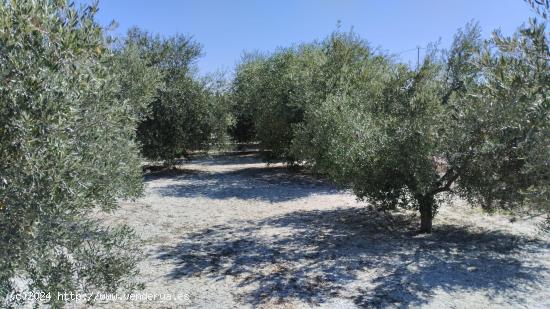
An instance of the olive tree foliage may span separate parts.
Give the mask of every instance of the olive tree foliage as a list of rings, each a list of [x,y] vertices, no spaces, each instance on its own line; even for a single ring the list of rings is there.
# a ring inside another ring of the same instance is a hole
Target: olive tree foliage
[[[550,1],[546,0],[524,0],[535,12],[543,18],[543,19],[548,20],[550,8]]]
[[[352,32],[344,33],[336,31],[319,44],[324,58],[316,70],[308,88],[310,93],[307,97],[312,103],[307,104],[302,122],[298,123],[294,126],[295,136],[292,142],[291,153],[298,162],[313,166],[317,172],[327,175],[333,166],[334,136],[336,128],[333,117],[340,117],[346,114],[351,106],[360,109],[361,107],[357,105],[358,98],[369,97],[375,100],[382,99],[382,91],[389,79],[387,73],[391,68],[391,59],[383,54],[374,52],[365,41]],[[353,128],[354,123],[350,122],[347,131],[356,133]],[[337,101],[344,99],[345,103]],[[340,122],[345,120],[340,118]]]
[[[142,191],[139,146],[136,142],[135,128],[141,115],[155,92],[148,88],[149,79],[134,75],[136,82],[144,82],[128,88],[120,80],[130,80],[129,74],[146,71],[138,62],[117,58],[108,48],[103,29],[94,21],[96,6],[77,8],[64,1],[1,1],[0,6],[0,272],[0,306],[10,305],[9,294],[22,285],[33,292],[52,293],[51,304],[58,302],[57,292],[84,290],[113,291],[121,287],[131,287],[139,252],[133,240],[133,233],[128,227],[108,227],[98,224],[89,213],[96,208],[106,211],[116,208],[118,199],[137,197]],[[130,71],[122,70],[130,65]]]
[[[453,142],[469,148],[459,159],[449,160],[449,165],[457,179],[459,191],[475,202],[490,210],[495,207],[507,207],[521,206],[527,200],[549,201],[548,182],[550,175],[550,147],[548,131],[550,124],[550,105],[549,98],[550,76],[548,38],[544,25],[531,21],[529,26],[523,27],[512,37],[504,37],[496,32],[491,40],[486,42],[480,52],[474,54],[472,61],[478,70],[475,80],[465,82],[472,84],[470,88],[451,99],[449,105],[458,112],[451,114],[459,120],[450,123],[449,135],[447,145]],[[457,139],[455,134],[463,133]]]
[[[297,163],[295,155],[291,149],[296,130],[304,121],[305,110],[317,108],[327,96],[337,93],[343,93],[355,87],[362,87],[361,73],[363,69],[363,60],[373,53],[367,44],[352,32],[348,33],[337,31],[323,41],[300,45],[292,48],[280,49],[269,55],[248,55],[237,68],[232,91],[234,101],[237,107],[237,131],[241,138],[251,139],[252,134],[266,152],[267,159],[281,159],[291,164]]]
[[[234,105],[231,99],[230,81],[226,77],[225,73],[221,72],[217,72],[203,76],[200,80],[204,88],[205,99],[208,105],[208,123],[210,124],[209,131],[210,132],[209,143],[206,148],[223,149],[233,142],[231,138],[231,129],[235,127],[236,119],[234,112]]]
[[[120,100],[126,100],[132,108],[131,113],[137,117],[139,122],[143,121],[147,118],[151,111],[151,104],[158,96],[158,91],[164,87],[161,71],[155,67],[150,65],[142,56],[138,47],[134,45],[124,43],[117,38],[112,38],[111,49],[114,52],[111,71],[117,74],[117,79],[119,86],[119,92]]]
[[[295,142],[295,154],[335,180],[354,189],[357,196],[384,208],[406,207],[420,210],[421,217],[421,232],[431,232],[433,218],[440,203],[441,193],[457,194],[490,211],[500,208],[513,209],[533,202],[548,203],[549,160],[550,156],[548,134],[550,105],[548,101],[549,73],[548,43],[544,26],[533,22],[529,27],[521,28],[513,38],[504,38],[497,33],[492,40],[481,41],[479,27],[470,25],[458,33],[452,47],[443,63],[429,56],[418,71],[413,71],[404,65],[373,61],[373,66],[365,71],[375,75],[373,82],[364,84],[364,89],[330,96],[315,110],[308,110]]]
[[[220,82],[212,82],[212,78],[198,78],[195,62],[201,54],[201,46],[190,38],[179,34],[169,38],[161,38],[135,28],[128,31],[123,50],[135,50],[148,66],[158,71],[161,77],[161,83],[157,90],[157,94],[148,111],[145,118],[138,125],[138,139],[142,145],[143,156],[153,160],[164,160],[168,164],[183,156],[189,157],[190,151],[207,148],[223,139],[230,124],[231,118],[228,109],[229,104],[223,88],[219,87]]]
[[[232,99],[236,104],[237,124],[236,122],[237,141],[249,139],[253,136],[260,143],[260,147],[265,150],[266,159],[271,160],[282,159],[291,162],[293,161],[289,151],[290,144],[293,137],[293,125],[302,121],[304,106],[309,101],[304,98],[308,93],[308,83],[311,79],[312,69],[318,57],[317,47],[310,45],[303,45],[296,48],[281,49],[269,55],[250,55],[238,66],[233,85]]]
[[[440,108],[438,104],[438,89],[434,77],[437,73],[437,67],[426,63],[419,72],[413,72],[407,66],[382,64],[383,70],[374,61],[371,65],[377,68],[368,73],[372,79],[366,84],[364,89],[342,95],[335,94],[328,97],[318,109],[309,111],[293,147],[299,156],[321,173],[325,174],[342,185],[351,187],[359,198],[366,199],[379,208],[391,209],[397,206],[410,207],[419,207],[421,203],[434,203],[423,198],[423,193],[430,190],[429,184],[437,182],[438,176],[432,165],[432,154],[436,145],[433,124],[440,115]]]
[[[256,132],[254,122],[255,109],[259,106],[254,102],[258,102],[259,93],[257,90],[263,77],[261,70],[267,58],[263,55],[250,53],[243,56],[241,63],[237,66],[235,75],[231,83],[230,89],[231,111],[235,118],[235,123],[230,129],[231,136],[236,142],[241,143],[256,141]]]

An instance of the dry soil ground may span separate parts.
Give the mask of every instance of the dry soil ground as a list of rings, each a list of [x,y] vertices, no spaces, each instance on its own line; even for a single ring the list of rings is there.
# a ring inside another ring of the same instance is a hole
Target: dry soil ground
[[[188,295],[179,301],[101,302],[97,304],[106,308],[120,307],[171,308],[238,308],[242,307],[289,308],[423,307],[432,308],[550,308],[550,241],[537,233],[533,221],[520,220],[513,223],[503,216],[488,216],[459,202],[444,206],[436,218],[434,234],[428,235],[414,235],[418,219],[411,214],[401,213],[390,216],[372,211],[348,192],[339,190],[331,184],[302,174],[289,172],[281,165],[265,165],[253,154],[200,159],[180,166],[177,172],[152,173],[146,177],[146,195],[137,201],[123,203],[115,214],[104,219],[106,223],[125,223],[134,227],[143,240],[145,258],[140,267],[146,293]]]

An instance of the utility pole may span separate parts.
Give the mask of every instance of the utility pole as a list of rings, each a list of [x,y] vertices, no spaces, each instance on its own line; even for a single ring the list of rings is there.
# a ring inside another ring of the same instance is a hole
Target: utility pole
[[[417,71],[419,70],[419,66],[420,52],[420,46],[417,46]]]

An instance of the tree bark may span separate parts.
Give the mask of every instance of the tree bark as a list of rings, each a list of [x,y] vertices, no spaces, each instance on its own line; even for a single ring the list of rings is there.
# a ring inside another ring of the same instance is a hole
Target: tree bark
[[[420,229],[420,233],[431,233],[432,231],[432,227],[433,211],[434,201],[433,196],[424,196],[419,200],[420,206],[420,214],[421,220]]]

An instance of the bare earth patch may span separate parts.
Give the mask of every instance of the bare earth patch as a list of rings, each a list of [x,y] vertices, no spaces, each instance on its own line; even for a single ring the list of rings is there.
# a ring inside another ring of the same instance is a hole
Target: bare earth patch
[[[302,174],[289,172],[280,164],[266,166],[253,155],[236,155],[197,160],[180,166],[178,171],[152,173],[146,177],[146,194],[137,202],[124,202],[116,213],[105,218],[107,224],[126,223],[133,227],[142,238],[145,257],[139,268],[146,293],[186,293],[190,299],[179,301],[104,302],[96,304],[107,308],[122,307],[170,308],[175,307],[204,308],[235,308],[239,307],[286,308],[324,307],[329,308],[383,307],[467,308],[550,308],[550,241],[538,234],[532,221],[518,221],[511,224],[506,217],[482,215],[477,211],[459,203],[444,206],[434,221],[434,233],[430,235],[414,235],[418,219],[411,213],[400,213],[390,216],[367,209],[365,203],[357,202],[352,194],[338,189],[331,184]]]

